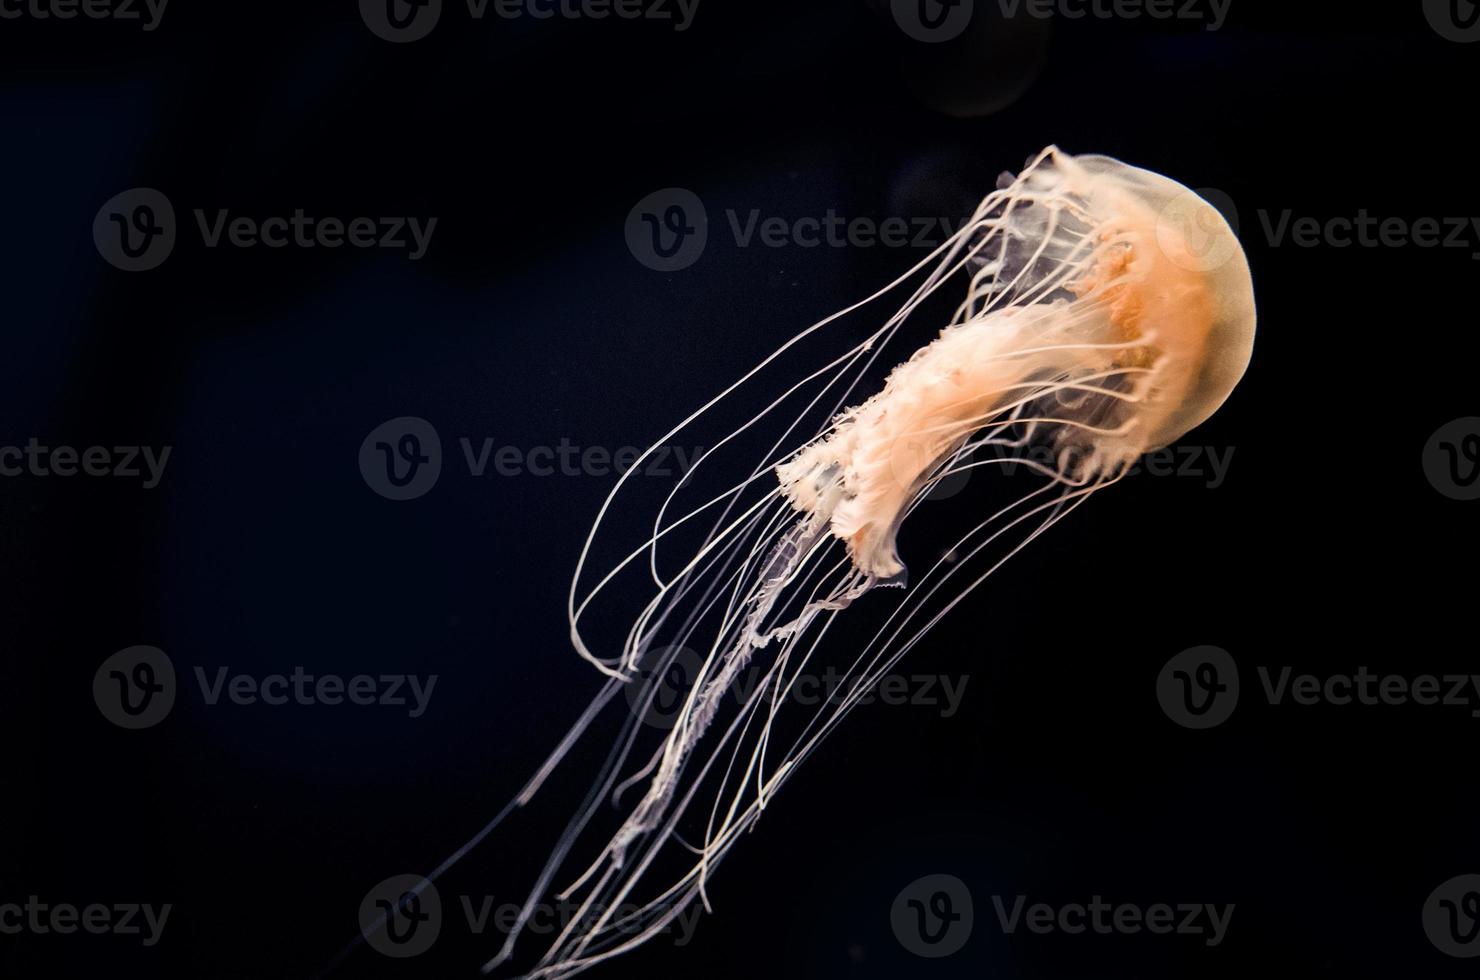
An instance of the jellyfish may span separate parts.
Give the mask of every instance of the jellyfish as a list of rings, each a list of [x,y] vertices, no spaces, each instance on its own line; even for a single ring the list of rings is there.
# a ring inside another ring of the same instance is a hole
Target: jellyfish
[[[1119,481],[1140,455],[1173,442],[1214,413],[1242,377],[1251,355],[1256,313],[1248,264],[1232,228],[1204,199],[1171,179],[1100,155],[1073,156],[1049,146],[1016,175],[1004,174],[961,229],[894,283],[798,334],[654,443],[664,447],[707,418],[737,419],[639,524],[614,518],[639,468],[628,469],[602,504],[577,561],[567,605],[574,650],[605,676],[602,689],[517,797],[433,878],[533,798],[612,701],[633,706],[583,802],[560,833],[503,945],[484,971],[507,964],[539,903],[552,894],[577,908],[525,975],[543,980],[569,977],[653,939],[696,903],[714,911],[707,885],[741,836],[877,681],[1014,554],[1101,490]],[[934,485],[955,473],[1014,469],[1013,489],[918,574],[907,573],[898,538]],[[839,696],[801,709],[791,695],[799,679],[825,656],[839,658],[850,683]],[[620,579],[636,576],[642,591],[625,632],[590,627],[592,607]],[[965,296],[937,333],[905,357],[900,340],[951,282],[964,284]],[[829,643],[840,616],[879,603],[878,630],[838,651]],[[670,671],[687,655],[685,684],[662,727],[643,722]],[[803,345],[815,359],[782,380],[779,394],[756,401],[752,389]],[[714,493],[687,500],[697,470],[726,465],[729,455],[746,460]],[[891,295],[900,304],[872,329],[834,339],[828,331],[845,318],[867,318]],[[596,566],[596,543],[636,525],[635,542]],[[866,398],[867,379],[899,361]]]

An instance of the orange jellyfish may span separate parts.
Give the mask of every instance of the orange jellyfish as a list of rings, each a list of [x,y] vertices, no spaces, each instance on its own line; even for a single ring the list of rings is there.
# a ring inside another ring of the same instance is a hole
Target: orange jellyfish
[[[612,519],[638,466],[627,471],[600,510],[576,567],[568,604],[574,649],[608,677],[603,689],[519,796],[472,843],[533,797],[596,718],[625,689],[634,707],[590,793],[562,832],[503,948],[485,969],[507,962],[537,905],[553,892],[579,908],[527,975],[554,980],[570,976],[656,937],[696,901],[710,907],[705,885],[746,829],[876,681],[1013,554],[1095,493],[1117,482],[1140,455],[1173,442],[1214,413],[1242,377],[1251,355],[1256,310],[1248,264],[1232,229],[1205,200],[1166,177],[1101,156],[1072,156],[1050,146],[988,195],[961,231],[890,287],[802,332],[658,441],[667,446],[692,425],[739,404],[742,423],[701,456],[699,467],[714,467],[765,419],[783,423],[771,449],[713,497],[680,506],[687,481],[675,487],[614,565],[592,570],[593,545],[634,525]],[[919,574],[906,576],[897,538],[934,484],[954,473],[1009,464],[1032,475],[1032,485],[964,531],[954,547]],[[846,650],[847,693],[797,717],[791,689],[826,648],[831,623],[852,606],[888,601],[887,617],[870,641]],[[797,345],[822,339],[840,318],[870,311],[884,297],[903,294],[903,303],[860,341],[844,340],[766,403],[745,404],[758,376],[774,370]],[[901,330],[940,289],[964,280],[965,297],[937,337],[905,356],[871,396],[859,398],[867,368],[898,348]],[[590,635],[585,627],[593,602],[627,575],[645,581],[648,594],[624,636]],[[669,722],[659,728],[642,722],[663,676],[685,650],[693,660]],[[615,830],[595,830],[596,811],[611,800],[619,804]],[[668,555],[670,542],[697,528],[697,544]],[[757,678],[743,697],[734,691],[741,674]],[[808,429],[803,421],[821,405],[825,421]]]

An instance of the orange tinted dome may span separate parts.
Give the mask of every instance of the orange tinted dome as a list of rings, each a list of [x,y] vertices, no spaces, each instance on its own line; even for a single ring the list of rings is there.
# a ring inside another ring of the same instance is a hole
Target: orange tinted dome
[[[1194,191],[1162,175],[1101,155],[1073,156],[1074,162],[1093,175],[1110,179],[1145,205],[1155,217],[1155,233],[1165,256],[1176,265],[1203,278],[1211,304],[1211,320],[1191,385],[1149,438],[1147,449],[1167,445],[1210,417],[1227,398],[1245,372],[1252,353],[1256,319],[1252,281],[1247,259],[1236,235],[1222,214]]]

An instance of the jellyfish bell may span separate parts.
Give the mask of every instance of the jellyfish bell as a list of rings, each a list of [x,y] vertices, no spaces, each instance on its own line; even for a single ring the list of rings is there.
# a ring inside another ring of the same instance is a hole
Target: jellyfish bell
[[[1207,203],[1170,179],[1100,156],[1073,157],[1050,146],[986,196],[965,226],[893,284],[801,332],[673,429],[619,478],[587,536],[572,579],[568,611],[574,649],[608,677],[601,691],[510,805],[428,879],[434,879],[535,795],[610,703],[632,707],[586,799],[564,826],[490,970],[508,962],[535,911],[552,891],[576,910],[525,976],[567,978],[658,936],[695,901],[711,908],[706,886],[718,866],[799,767],[891,668],[1012,555],[1123,475],[1136,456],[1175,440],[1216,411],[1248,366],[1255,320],[1249,269],[1233,231]],[[1034,477],[963,530],[941,558],[906,579],[897,539],[933,486],[954,474],[1009,465]],[[701,454],[654,512],[618,517],[630,480],[648,456],[739,403],[744,421]],[[934,340],[908,351],[902,330],[942,288],[965,283],[965,296]],[[607,599],[621,580],[640,590],[625,631],[597,633],[586,626],[593,604]],[[846,696],[798,704],[798,684],[825,664],[845,680]],[[904,301],[861,340],[828,328],[903,293]],[[876,618],[858,639],[832,627],[855,606],[871,607]],[[683,667],[679,696],[658,690],[675,665]],[[697,489],[699,474],[720,472],[719,492]],[[627,535],[606,565],[597,543]],[[874,369],[897,362],[879,384]]]
[[[1070,475],[1080,483],[1114,473],[1144,453],[1170,443],[1213,414],[1243,374],[1251,353],[1255,319],[1249,268],[1232,230],[1212,207],[1175,181],[1103,156],[1073,158],[1050,148],[1022,177],[1005,180],[1001,198],[975,224],[977,271],[964,315],[892,372],[882,391],[840,416],[833,428],[777,469],[784,494],[793,507],[846,543],[856,568],[886,582],[903,573],[894,540],[904,511],[946,460],[992,419],[1029,404],[1074,462]],[[1200,241],[1190,241],[1181,228],[1202,229]],[[991,299],[1010,294],[1015,302],[999,305]]]

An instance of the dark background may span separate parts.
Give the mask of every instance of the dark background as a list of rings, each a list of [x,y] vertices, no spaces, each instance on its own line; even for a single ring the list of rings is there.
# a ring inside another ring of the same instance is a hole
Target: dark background
[[[862,0],[774,4],[702,1],[690,30],[645,21],[474,21],[454,2],[429,38],[397,46],[370,34],[352,4],[176,3],[153,32],[122,22],[0,20],[5,369],[0,444],[174,446],[164,480],[0,478],[6,739],[0,901],[172,903],[158,946],[119,936],[0,936],[3,976],[296,977],[315,975],[355,934],[359,899],[384,877],[431,869],[513,795],[599,685],[566,642],[564,599],[577,550],[611,479],[468,476],[455,437],[515,445],[645,445],[787,337],[884,283],[924,256],[918,249],[737,248],[722,213],[963,216],[996,178],[1047,144],[1116,156],[1232,200],[1254,275],[1262,322],[1249,375],[1222,411],[1187,442],[1235,449],[1226,482],[1140,476],[1098,497],[1001,571],[903,664],[902,672],[970,677],[960,712],[875,704],[856,713],[780,797],[712,886],[717,909],[683,950],[659,941],[603,970],[605,976],[944,977],[1460,977],[1474,966],[1438,953],[1420,927],[1423,902],[1442,881],[1480,870],[1470,708],[1270,706],[1257,691],[1255,664],[1315,672],[1455,673],[1474,669],[1475,504],[1445,499],[1424,478],[1422,448],[1439,425],[1476,412],[1475,249],[1274,247],[1259,218],[1480,215],[1471,148],[1479,47],[1445,40],[1415,2],[1356,5],[1233,2],[1226,27],[1106,19],[1001,22],[945,46],[920,45]],[[501,937],[469,935],[454,904],[459,894],[519,900],[575,784],[509,825],[440,883],[451,918],[431,953],[403,963],[357,949],[333,976],[472,977]],[[435,673],[441,679],[424,717],[393,710],[205,706],[187,674],[194,665],[244,672]],[[323,215],[438,215],[429,253],[201,248],[191,208],[288,215],[297,206]],[[1048,901],[1235,903],[1229,938],[1211,950],[1197,937],[1001,934],[989,896]],[[1245,696],[1230,722],[1200,733],[1174,725],[1155,702],[1155,677],[1171,655],[1201,643],[1227,648],[1244,670]],[[128,275],[101,260],[90,230],[103,201],[135,185],[163,189],[180,212],[181,242],[159,270]],[[442,433],[447,470],[427,497],[396,504],[369,491],[355,461],[367,432],[393,416],[424,416]],[[107,723],[89,693],[102,660],[136,643],[167,650],[183,678],[180,700],[162,725],[134,733]],[[691,269],[662,275],[633,260],[622,229],[637,200],[673,185],[699,193],[711,215],[710,247]],[[890,903],[914,878],[955,874],[976,896],[975,934],[948,959],[914,958],[891,933]]]

